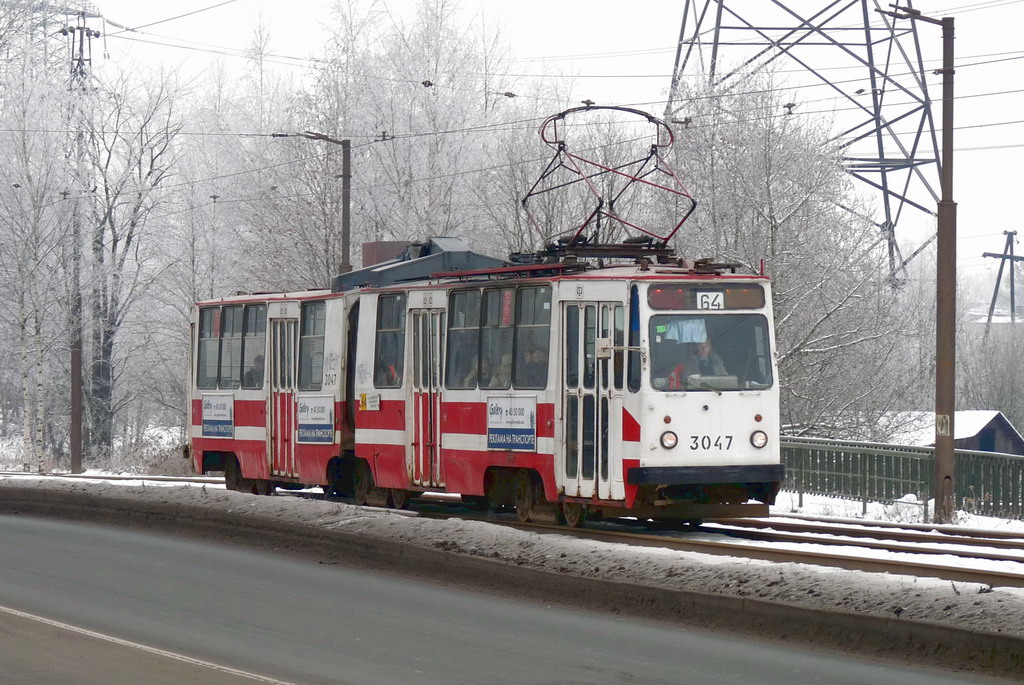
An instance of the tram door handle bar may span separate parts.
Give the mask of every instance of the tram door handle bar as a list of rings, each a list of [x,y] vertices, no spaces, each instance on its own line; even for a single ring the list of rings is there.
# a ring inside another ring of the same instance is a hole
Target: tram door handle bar
[[[647,363],[647,349],[641,346],[619,346],[611,345],[611,338],[597,338],[596,343],[596,359],[611,359],[613,351],[639,352],[644,363]]]

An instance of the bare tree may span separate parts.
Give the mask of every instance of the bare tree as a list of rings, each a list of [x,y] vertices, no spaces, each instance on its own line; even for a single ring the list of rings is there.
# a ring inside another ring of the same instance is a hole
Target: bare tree
[[[0,138],[5,163],[0,169],[0,229],[5,247],[0,253],[0,314],[12,324],[16,333],[15,349],[19,349],[23,451],[29,461],[41,470],[54,464],[46,455],[56,438],[46,430],[53,425],[51,387],[60,368],[55,362],[54,348],[64,341],[59,336],[62,328],[59,316],[59,259],[67,228],[66,211],[67,166],[64,162],[65,137],[60,133],[66,90],[49,78],[45,66],[22,59],[4,73],[3,86],[4,97],[0,99],[0,120],[8,134]]]
[[[772,91],[770,82],[746,81],[743,94],[693,92],[688,125],[682,129],[683,163],[701,205],[679,243],[687,253],[702,253],[758,271],[762,262],[774,281],[775,312],[784,419],[789,433],[856,437],[879,425],[879,416],[918,400],[919,379],[928,368],[905,366],[904,338],[916,331],[917,307],[909,309],[887,281],[880,233],[874,225],[843,208],[859,206],[828,138],[827,126],[787,114]]]
[[[105,98],[97,99],[98,108],[88,134],[89,161],[96,187],[93,204],[87,302],[92,336],[89,389],[91,443],[95,451],[109,450],[112,444],[112,422],[115,409],[115,340],[127,314],[146,293],[153,276],[146,268],[149,255],[146,249],[150,217],[161,201],[159,190],[171,173],[174,162],[173,144],[182,127],[175,88],[168,77],[137,85],[124,75],[116,80],[104,85]]]

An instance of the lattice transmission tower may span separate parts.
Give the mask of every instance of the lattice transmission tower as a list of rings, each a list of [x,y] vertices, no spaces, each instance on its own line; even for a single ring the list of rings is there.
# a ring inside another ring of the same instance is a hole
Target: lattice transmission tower
[[[686,78],[702,77],[713,93],[743,90],[744,77],[768,69],[782,71],[808,89],[813,85],[815,107],[824,116],[833,116],[838,128],[831,140],[841,152],[845,169],[879,200],[879,216],[867,217],[877,225],[888,247],[890,276],[894,286],[905,281],[905,266],[934,239],[934,233],[904,258],[896,237],[896,227],[905,213],[935,217],[940,185],[941,161],[922,53],[914,21],[898,21],[875,10],[889,10],[888,4],[874,0],[799,1],[686,0],[666,115],[670,121],[686,117],[686,104],[681,97]],[[798,103],[789,102],[787,111],[791,113]],[[912,9],[911,0],[900,3]],[[830,105],[823,93],[830,93]]]

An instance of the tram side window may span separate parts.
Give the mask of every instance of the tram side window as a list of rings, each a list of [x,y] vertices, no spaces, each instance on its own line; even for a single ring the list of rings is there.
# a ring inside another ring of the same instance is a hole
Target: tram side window
[[[551,288],[546,286],[537,288],[522,288],[518,291],[515,339],[515,355],[514,384],[516,388],[533,389],[543,389],[547,383],[549,360],[549,340],[551,305]]]
[[[218,386],[223,389],[240,387],[242,372],[242,353],[243,307],[239,305],[222,307],[221,314],[220,360]]]
[[[219,308],[213,307],[200,309],[199,319],[196,387],[203,389],[212,389],[217,387],[219,339]]]
[[[630,348],[637,348],[640,343],[639,298],[637,286],[631,287],[629,307],[628,344]],[[627,376],[627,385],[630,392],[638,392],[641,385],[641,358],[638,351],[631,349],[628,353]]]
[[[404,367],[405,325],[406,314],[404,293],[396,295],[383,295],[378,299],[375,362],[374,370],[375,388],[394,388],[401,387]]]
[[[614,333],[613,344],[615,349],[614,354],[614,387],[621,390],[623,387],[623,360],[624,354],[622,348],[625,344],[624,321],[624,309],[621,305],[614,307]]]
[[[299,365],[298,390],[321,390],[323,373],[326,305],[324,301],[303,303],[301,310],[301,323],[299,347]]]
[[[472,389],[477,387],[480,370],[479,335],[481,292],[477,290],[453,292],[449,303],[448,318],[449,316],[448,337],[446,387],[450,389]]]
[[[507,389],[511,384],[513,342],[514,298],[515,292],[513,288],[504,288],[484,291],[481,318],[481,335],[480,388]]]
[[[266,305],[247,305],[244,310],[243,335],[243,366],[245,370],[242,379],[242,388],[253,389],[263,388],[264,378],[266,343]]]

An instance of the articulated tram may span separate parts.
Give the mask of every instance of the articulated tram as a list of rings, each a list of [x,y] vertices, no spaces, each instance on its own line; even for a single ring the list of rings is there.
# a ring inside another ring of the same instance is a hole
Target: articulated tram
[[[268,295],[242,295],[197,303],[192,311],[190,446],[196,472],[223,471],[228,488],[263,494],[314,485],[362,504],[401,507],[423,491],[458,493],[467,504],[488,509],[513,508],[521,520],[548,519],[579,525],[588,517],[625,516],[682,521],[713,517],[765,515],[783,480],[779,438],[779,401],[769,280],[762,274],[737,274],[735,266],[678,258],[668,245],[697,204],[664,157],[675,138],[666,122],[631,108],[590,106],[567,110],[546,119],[539,133],[554,155],[521,204],[539,236],[549,243],[543,250],[503,261],[470,252],[457,239],[441,238],[408,246],[400,256],[335,278],[330,289]],[[597,113],[639,121],[652,135],[638,158],[611,164],[572,152],[570,119]],[[582,192],[585,216],[553,242],[546,210],[568,189]],[[654,206],[680,208],[681,216],[654,227],[644,225]],[[624,234],[621,242],[601,242],[597,237]],[[629,213],[630,200],[639,200],[640,212]],[[546,196],[537,215],[530,203]]]
[[[193,467],[197,473],[224,472],[227,488],[261,494],[316,485],[361,504],[400,507],[423,492],[459,493],[470,506],[513,509],[521,520],[556,520],[579,526],[586,518],[625,516],[679,521],[766,514],[783,480],[779,438],[779,400],[769,279],[760,274],[737,274],[732,266],[687,261],[640,245],[621,245],[619,254],[605,247],[600,263],[570,258],[525,264],[503,263],[460,249],[444,239],[430,242],[389,263],[339,277],[330,290],[235,296],[197,303],[192,312],[190,433]],[[379,276],[403,268],[392,280]]]

